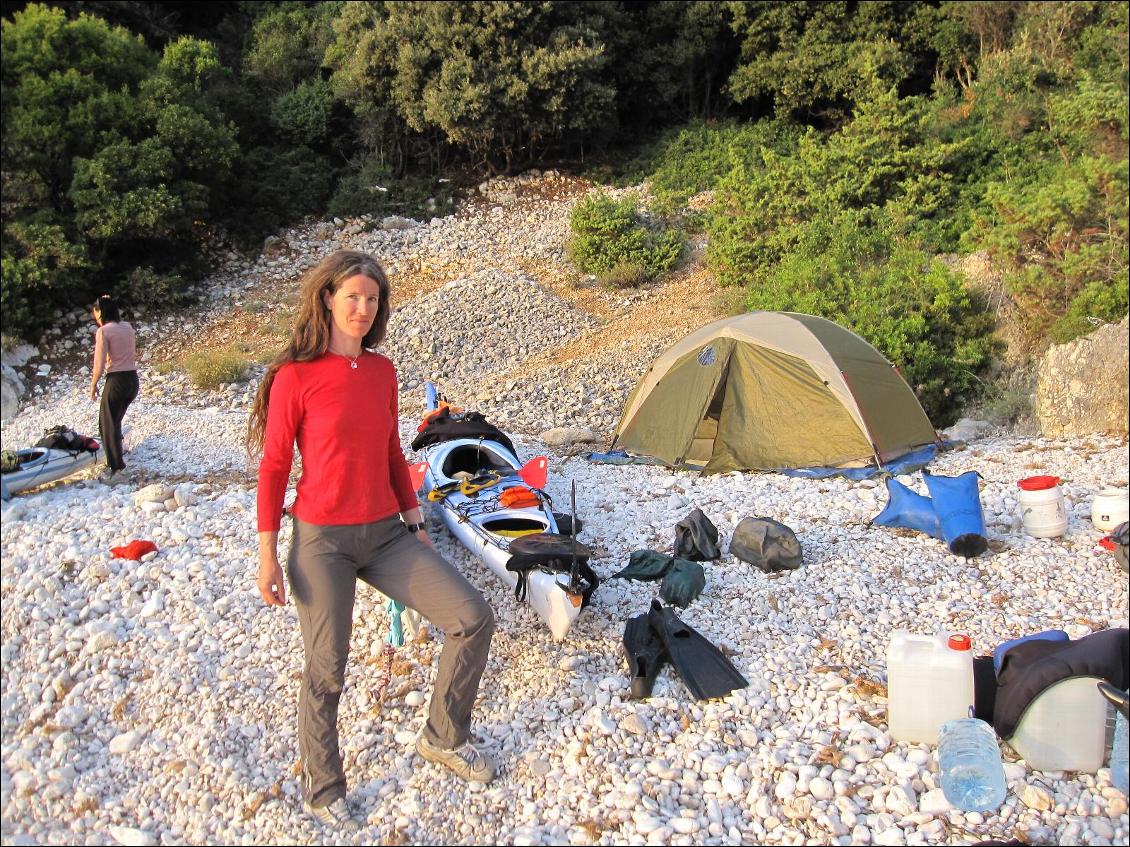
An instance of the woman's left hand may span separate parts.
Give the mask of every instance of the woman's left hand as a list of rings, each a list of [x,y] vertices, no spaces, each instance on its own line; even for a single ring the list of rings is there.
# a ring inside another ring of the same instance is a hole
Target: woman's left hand
[[[97,386],[92,386],[90,390],[90,399],[95,402],[98,398],[98,393]]]
[[[414,537],[419,540],[430,548],[435,549],[432,541],[425,530],[422,529],[415,533],[414,532]]]

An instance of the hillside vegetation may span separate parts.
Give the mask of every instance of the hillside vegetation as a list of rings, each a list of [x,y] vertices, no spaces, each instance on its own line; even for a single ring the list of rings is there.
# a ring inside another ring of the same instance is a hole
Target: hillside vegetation
[[[595,197],[576,208],[570,253],[579,269],[615,286],[640,286],[678,267],[688,235],[707,235],[707,267],[749,307],[824,314],[863,335],[901,366],[936,422],[944,423],[975,395],[1001,350],[993,316],[1008,315],[1015,361],[1127,311],[1128,12],[1124,4],[1100,2],[826,3],[306,2],[216,4],[60,2],[9,5],[2,36],[3,331],[34,340],[56,313],[113,290],[136,307],[174,305],[206,270],[204,245],[218,237],[249,247],[280,228],[313,217],[399,214],[424,218],[447,214],[460,190],[490,175],[546,164],[602,180],[648,186],[640,199]],[[972,289],[953,257],[985,254],[1000,277],[994,290]]]

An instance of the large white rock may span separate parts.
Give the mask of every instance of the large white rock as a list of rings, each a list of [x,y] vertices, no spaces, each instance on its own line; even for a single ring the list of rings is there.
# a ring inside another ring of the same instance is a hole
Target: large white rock
[[[950,440],[967,442],[975,440],[991,433],[994,427],[991,422],[969,418],[961,418],[954,425],[941,431],[942,436]]]
[[[1036,393],[1035,411],[1044,437],[1082,436],[1098,433],[1127,435],[1130,410],[1130,315],[1119,323],[1105,325],[1086,336],[1069,343],[1052,347],[1044,356],[1039,365]]]
[[[565,447],[580,443],[591,443],[600,440],[588,427],[572,426],[565,427],[556,427],[542,432],[539,437],[547,446],[556,447]]]
[[[139,507],[146,503],[157,503],[163,505],[165,501],[173,497],[174,490],[170,486],[160,483],[153,483],[138,490],[134,495],[134,501]]]
[[[136,749],[144,737],[144,733],[136,730],[131,730],[116,736],[109,742],[108,749],[111,754],[124,754]]]
[[[1025,784],[1018,793],[1021,800],[1028,808],[1038,811],[1048,811],[1053,808],[1054,802],[1051,796],[1044,788],[1031,784]]]

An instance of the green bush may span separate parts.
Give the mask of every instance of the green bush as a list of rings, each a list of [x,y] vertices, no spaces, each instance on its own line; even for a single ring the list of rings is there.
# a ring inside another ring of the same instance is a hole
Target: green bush
[[[142,266],[131,270],[126,276],[123,285],[117,287],[126,301],[152,307],[183,304],[185,297],[186,281],[182,275],[175,271],[159,272],[148,266]]]
[[[979,373],[987,366],[994,351],[993,322],[982,303],[964,287],[962,279],[909,240],[895,235],[889,220],[874,221],[865,213],[842,212],[837,217],[819,217],[797,228],[795,248],[777,264],[764,270],[749,288],[746,303],[750,309],[793,311],[826,317],[862,336],[900,368],[936,427],[954,422],[962,405],[977,393]]]
[[[185,359],[184,366],[194,385],[204,390],[215,390],[223,385],[243,380],[247,374],[248,362],[241,357],[226,351],[196,352]]]
[[[1097,86],[1085,81],[1048,100],[1049,133],[1027,140],[1025,165],[1001,171],[985,182],[985,199],[963,241],[969,249],[986,249],[1003,273],[1007,289],[1016,306],[1025,345],[1035,351],[1050,341],[1063,343],[1091,330],[1092,320],[1117,321],[1126,313],[1130,299],[1127,274],[1130,238],[1127,211],[1130,189],[1128,181],[1126,94],[1105,86]]]
[[[297,146],[282,150],[266,146],[258,146],[247,150],[233,174],[228,192],[229,207],[225,215],[231,230],[242,245],[247,247],[258,246],[265,235],[306,216],[321,215],[330,196],[332,169],[327,158],[304,146]]]
[[[618,266],[636,265],[649,280],[674,267],[681,256],[684,245],[682,235],[675,229],[650,229],[643,224],[636,197],[629,195],[619,200],[597,193],[586,197],[573,208],[570,218],[572,235],[566,247],[573,263],[581,272],[602,275],[610,274]]]
[[[338,39],[326,52],[326,63],[334,69],[333,85],[342,100],[361,113],[390,105],[409,128],[422,135],[465,148],[474,160],[504,171],[530,163],[538,151],[568,134],[598,130],[610,120],[617,94],[604,72],[609,60],[600,28],[604,21],[600,9],[581,3],[531,3],[506,0],[492,3],[346,3],[334,24]]]
[[[933,59],[925,46],[934,24],[934,12],[928,4],[885,2],[851,3],[731,3],[733,32],[741,39],[741,59],[726,84],[736,102],[771,99],[776,114],[836,121],[848,116],[854,107],[870,99],[875,93],[899,85],[910,86],[930,72]]]
[[[977,416],[999,426],[1013,427],[1019,422],[1032,417],[1034,413],[1031,400],[1032,392],[1025,388],[1013,386],[999,386],[991,384],[984,389],[976,410]]]
[[[276,99],[271,110],[271,123],[292,143],[314,145],[325,142],[334,101],[329,83],[323,80],[316,79],[303,82],[291,91]]]
[[[639,288],[648,281],[648,275],[645,268],[635,262],[620,262],[608,271],[597,275],[597,280],[599,284],[614,288]]]
[[[2,21],[4,201],[3,230],[5,329],[31,339],[48,324],[55,308],[69,308],[106,290],[105,278],[116,279],[154,259],[195,250],[199,224],[224,201],[222,187],[236,153],[235,130],[207,101],[208,90],[224,75],[213,44],[187,36],[169,41],[159,57],[139,37],[84,12],[69,18],[62,9],[31,3]]]
[[[68,242],[63,227],[50,221],[50,215],[36,214],[33,222],[13,222],[5,226],[3,236],[2,278],[0,282],[0,298],[5,330],[29,340],[33,337],[30,330],[49,324],[54,303],[76,278],[82,280],[91,265],[84,245]]]
[[[942,233],[934,224],[952,218],[959,193],[947,174],[965,152],[959,143],[935,137],[930,133],[931,111],[926,102],[918,98],[899,98],[893,89],[862,106],[849,124],[833,134],[823,135],[811,129],[775,145],[758,146],[751,156],[734,157],[733,166],[720,181],[705,223],[710,239],[707,257],[723,284],[749,285],[753,275],[783,259],[795,248],[802,225],[818,216],[853,211],[881,214],[903,234],[923,236]]]
[[[714,125],[698,122],[687,125],[665,139],[650,156],[651,171],[648,177],[649,189],[656,199],[656,209],[669,214],[684,206],[693,195],[717,187],[724,176],[737,165],[755,166],[760,164],[762,151],[767,149],[784,156],[794,150],[800,134],[799,128],[780,121],[768,120],[746,125],[732,124]]]

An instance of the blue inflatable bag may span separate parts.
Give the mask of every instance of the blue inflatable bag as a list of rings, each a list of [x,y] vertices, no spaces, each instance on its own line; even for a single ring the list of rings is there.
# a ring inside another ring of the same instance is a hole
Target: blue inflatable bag
[[[942,535],[952,553],[968,558],[980,555],[988,549],[984,516],[979,496],[979,474],[975,471],[970,471],[955,477],[936,476],[923,471],[923,477],[929,491],[941,527]]]
[[[872,524],[895,528],[906,528],[918,531],[939,539],[943,538],[941,527],[931,499],[919,494],[892,477],[888,477],[886,483],[889,499],[888,504],[877,517],[872,520]]]

